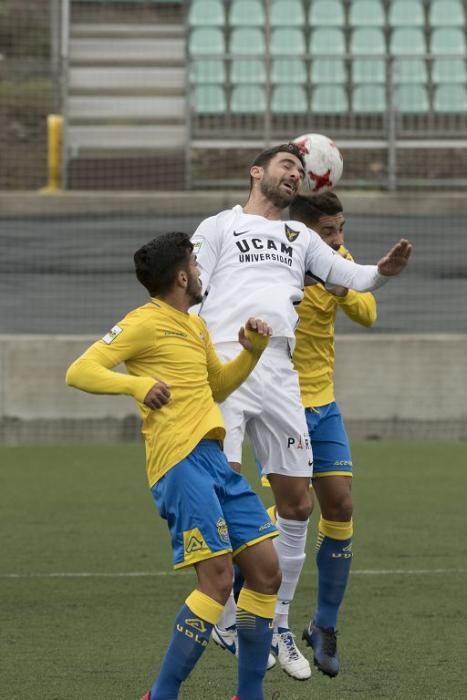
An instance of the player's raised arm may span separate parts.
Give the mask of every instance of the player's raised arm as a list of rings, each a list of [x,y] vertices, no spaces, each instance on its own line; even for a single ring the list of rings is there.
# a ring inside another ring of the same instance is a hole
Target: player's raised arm
[[[320,281],[328,285],[336,285],[363,292],[378,288],[385,284],[390,277],[398,275],[405,269],[412,250],[411,244],[405,240],[401,240],[381,259],[377,265],[361,265],[341,257],[320,239],[318,235],[311,231],[310,244],[306,263],[307,275],[305,279],[305,284]]]
[[[238,340],[243,349],[234,359],[224,364],[220,360],[215,351],[210,338],[208,338],[207,346],[208,378],[215,401],[222,402],[236,389],[242,384],[254,368],[266,347],[272,334],[272,330],[269,325],[260,319],[250,318],[245,325],[239,329]]]

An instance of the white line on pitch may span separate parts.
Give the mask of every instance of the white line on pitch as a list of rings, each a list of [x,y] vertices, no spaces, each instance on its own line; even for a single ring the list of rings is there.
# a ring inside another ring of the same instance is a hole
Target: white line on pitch
[[[161,571],[151,572],[149,571],[133,572],[62,572],[20,574],[18,573],[0,574],[1,579],[53,578],[112,578],[116,577],[123,578],[158,577],[164,577],[190,573],[190,570],[181,570],[177,571]],[[449,574],[463,574],[467,573],[467,569],[462,568],[440,569],[397,569],[355,570],[350,573],[353,575],[369,576],[388,575],[418,575]]]

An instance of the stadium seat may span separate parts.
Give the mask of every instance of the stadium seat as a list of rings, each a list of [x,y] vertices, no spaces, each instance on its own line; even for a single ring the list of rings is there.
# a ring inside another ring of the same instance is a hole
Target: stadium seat
[[[232,84],[264,84],[266,80],[266,70],[264,61],[255,59],[241,59],[237,60],[233,60],[231,66],[230,80]]]
[[[204,60],[195,60],[191,63],[190,70],[190,81],[195,84],[224,84],[226,77],[225,65],[223,60],[208,59]]]
[[[312,30],[310,38],[310,54],[313,56],[344,56],[346,52],[345,39],[344,33],[342,30],[333,28],[324,28],[317,30]]]
[[[270,15],[270,21],[271,27],[283,27],[292,26],[303,27],[305,23],[305,17],[303,7],[301,0],[272,0]]]
[[[257,28],[239,28],[232,31],[230,42],[230,53],[234,56],[242,55],[259,56],[264,56],[265,46],[264,32]]]
[[[414,28],[397,28],[393,30],[390,42],[390,52],[394,55],[401,55],[424,56],[427,52],[425,37],[425,35],[422,29]]]
[[[224,35],[222,30],[217,28],[195,28],[190,32],[189,43],[189,52],[192,56],[203,55],[223,55],[225,51]]]
[[[465,32],[458,28],[452,28],[444,29],[442,28],[433,30],[431,41],[431,53],[434,55],[439,55],[448,54],[461,56],[466,54]]]
[[[390,3],[389,10],[389,25],[392,27],[424,27],[425,22],[424,13],[423,0],[394,0]]]
[[[384,6],[380,0],[355,0],[350,4],[349,23],[351,27],[374,27],[383,28],[385,24]]]
[[[308,111],[308,103],[306,91],[304,87],[297,85],[277,85],[273,90],[271,108],[273,114],[306,114]]]
[[[196,113],[206,115],[217,115],[224,114],[226,110],[225,94],[223,88],[217,85],[196,85],[193,90],[193,105]]]
[[[356,29],[352,32],[350,44],[350,53],[353,55],[367,55],[372,56],[377,55],[384,56],[386,52],[385,39],[383,31],[377,28],[364,28],[360,29]]]
[[[321,27],[343,27],[345,24],[345,17],[343,5],[341,0],[313,0],[310,7],[309,16],[309,23],[312,28]]]
[[[428,73],[425,61],[423,58],[397,58],[394,63],[394,82],[397,84],[426,84],[428,80]]]
[[[260,85],[238,85],[233,88],[231,99],[231,111],[235,114],[260,114],[265,112],[266,106],[266,101],[264,87]]]
[[[430,7],[429,14],[429,22],[432,27],[458,27],[463,28],[465,24],[465,17],[464,8],[460,0],[433,0]]]
[[[352,62],[352,84],[384,84],[386,81],[386,71],[385,60],[379,58],[363,59],[355,58]]]
[[[386,96],[385,87],[381,85],[364,84],[356,86],[353,91],[353,98],[352,102],[353,108],[353,112],[357,114],[377,114],[384,113],[386,109]]]
[[[253,27],[260,26],[264,27],[265,20],[263,4],[261,0],[232,0],[229,18],[229,23],[231,27]]]
[[[311,82],[315,84],[344,84],[347,82],[347,78],[344,60],[343,59],[321,58],[317,58],[312,61],[311,68]]]
[[[224,5],[222,0],[192,0],[188,17],[189,26],[194,27],[202,27],[213,26],[220,27],[224,26],[225,21],[224,10]]]
[[[453,84],[458,83],[467,83],[467,73],[465,59],[449,58],[438,58],[433,60],[432,73],[432,82],[435,84],[449,83]]]
[[[348,112],[348,100],[346,91],[343,86],[333,85],[320,85],[313,89],[311,101],[311,110],[313,113],[336,114],[344,114]]]
[[[467,90],[465,85],[453,84],[447,84],[436,87],[434,97],[434,111],[438,113],[451,114],[460,114],[467,115]]]
[[[395,94],[395,104],[398,111],[404,114],[412,113],[421,114],[429,112],[429,105],[428,92],[425,85],[401,85],[397,87]]]
[[[300,29],[289,28],[285,29],[273,29],[271,34],[270,49],[272,56],[282,55],[286,54],[287,55],[303,56],[306,52],[304,32]]]
[[[285,84],[289,83],[294,84],[305,84],[307,81],[307,70],[305,61],[297,58],[290,59],[276,59],[272,61],[271,78],[271,82],[274,84]]]

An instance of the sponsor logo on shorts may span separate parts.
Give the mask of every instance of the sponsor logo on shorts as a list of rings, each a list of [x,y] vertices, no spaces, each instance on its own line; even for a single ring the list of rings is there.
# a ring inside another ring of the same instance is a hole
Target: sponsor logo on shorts
[[[311,443],[310,439],[308,435],[299,434],[298,436],[288,436],[287,441],[287,449],[293,448],[298,449],[311,449]]]
[[[219,537],[223,542],[228,544],[229,542],[229,535],[227,526],[225,521],[223,518],[219,518],[216,524]]]
[[[199,551],[208,549],[203,537],[200,532],[196,527],[195,529],[185,532],[184,533],[184,550],[186,554],[191,554]]]
[[[259,527],[259,532],[266,530],[272,527],[273,525],[273,524],[270,519],[269,521],[265,523]]]
[[[107,344],[110,345],[115,339],[119,335],[123,332],[123,330],[120,326],[116,325],[101,339]]]
[[[336,460],[333,464],[333,466],[352,466],[352,461],[350,460]]]

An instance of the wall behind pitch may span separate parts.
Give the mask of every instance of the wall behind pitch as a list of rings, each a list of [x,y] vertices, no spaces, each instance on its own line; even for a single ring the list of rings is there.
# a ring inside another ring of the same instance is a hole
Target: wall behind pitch
[[[343,411],[350,437],[362,439],[399,438],[430,439],[467,439],[467,335],[415,335],[411,336],[375,335],[368,337],[347,335],[336,338],[336,395]],[[64,378],[67,367],[94,339],[80,336],[0,336],[0,442],[11,444],[38,442],[139,440],[140,427],[136,406],[131,398],[88,395],[65,386]]]

